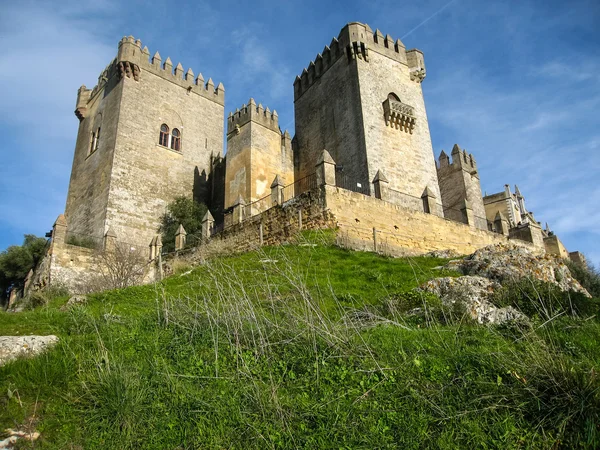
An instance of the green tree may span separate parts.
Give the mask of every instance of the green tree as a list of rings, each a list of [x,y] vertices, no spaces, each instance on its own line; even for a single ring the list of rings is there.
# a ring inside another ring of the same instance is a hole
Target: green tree
[[[192,235],[200,236],[202,220],[207,211],[206,205],[197,202],[190,198],[180,196],[168,205],[167,211],[161,218],[161,224],[159,228],[162,239],[164,251],[170,252],[175,250],[175,236],[180,223],[188,234],[188,242],[193,242]]]
[[[11,246],[0,253],[0,303],[4,303],[9,295],[11,289],[16,288],[22,288],[26,277],[29,271],[37,265],[44,255],[47,243],[46,239],[38,237],[29,234],[24,236],[24,241],[22,246]]]

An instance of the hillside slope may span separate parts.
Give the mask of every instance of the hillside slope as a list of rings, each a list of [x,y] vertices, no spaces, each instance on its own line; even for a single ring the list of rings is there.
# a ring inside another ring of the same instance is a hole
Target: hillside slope
[[[373,254],[346,251],[324,243],[319,234],[299,243],[217,260],[192,269],[185,268],[159,284],[91,295],[86,305],[60,310],[68,298],[59,298],[38,309],[17,314],[0,313],[0,335],[56,334],[61,342],[39,357],[14,361],[0,367],[0,429],[21,427],[42,433],[34,448],[117,448],[121,449],[262,448],[592,448],[599,447],[600,381],[600,327],[595,317],[574,317],[560,310],[549,319],[532,314],[530,325],[490,327],[475,324],[457,308],[446,308],[432,295],[412,290],[433,277],[458,275],[438,268],[448,260],[433,258],[390,259]],[[427,311],[424,315],[407,314],[416,308]],[[538,289],[540,302],[547,293]]]

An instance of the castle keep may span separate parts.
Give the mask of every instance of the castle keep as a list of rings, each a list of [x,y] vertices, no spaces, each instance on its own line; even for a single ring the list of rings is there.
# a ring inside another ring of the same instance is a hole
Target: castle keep
[[[204,80],[202,74],[195,75],[190,68],[185,73],[180,63],[174,68],[169,57],[163,62],[157,51],[151,59],[147,47],[141,48],[141,41],[124,37],[119,44],[117,56],[101,74],[97,86],[90,90],[83,86],[79,89],[75,114],[80,121],[65,212],[69,232],[74,236],[101,238],[109,231],[124,241],[145,247],[156,234],[160,216],[165,210],[166,205],[178,195],[195,196],[206,203],[211,195],[208,178],[211,170],[211,158],[222,156],[223,125],[225,93],[222,83],[216,87],[212,79]]]
[[[300,228],[335,227],[346,246],[395,254],[418,253],[449,248],[464,254],[486,245],[510,240],[535,249],[569,257],[567,250],[547,226],[544,230],[525,207],[524,196],[507,188],[497,194],[482,196],[476,158],[455,144],[448,156],[443,149],[435,161],[421,84],[427,76],[423,53],[361,23],[348,23],[294,81],[295,134],[280,130],[277,112],[252,98],[225,117],[225,87],[161,58],[157,51],[151,58],[148,49],[132,37],[121,39],[116,57],[100,75],[96,88],[79,88],[75,113],[80,121],[65,212],[54,226],[50,278],[92,268],[94,256],[75,246],[78,236],[102,240],[105,249],[118,240],[149,250],[150,261],[160,255],[159,219],[176,196],[190,196],[210,207],[201,231],[204,244],[219,240],[235,243],[237,249],[283,241]],[[182,249],[187,236],[180,226],[176,246]],[[223,138],[225,129],[227,150],[223,155]]]

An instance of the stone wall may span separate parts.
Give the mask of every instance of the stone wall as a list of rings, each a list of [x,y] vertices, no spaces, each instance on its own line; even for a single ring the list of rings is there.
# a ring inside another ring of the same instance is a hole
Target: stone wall
[[[274,206],[261,214],[248,218],[242,222],[228,226],[222,231],[214,235],[200,246],[188,251],[180,252],[176,257],[184,260],[195,261],[224,254],[239,253],[256,249],[264,245],[277,245],[293,239],[300,230],[308,230],[335,228],[336,224],[335,219],[330,212],[324,208],[325,202],[323,189],[316,189],[304,193],[280,205]]]
[[[88,92],[89,98],[84,110],[82,105],[78,115],[80,119],[65,210],[65,214],[69,220],[71,231],[77,234],[101,238],[105,232],[106,207],[108,202],[108,198],[113,167],[113,158],[117,133],[118,113],[121,104],[122,90],[123,85],[119,83],[116,72],[112,70],[105,73],[110,78],[98,88]],[[97,148],[92,149],[93,142],[92,135],[98,132],[100,127],[100,136],[97,140]],[[83,85],[79,92],[80,97],[83,93]]]
[[[555,255],[565,259],[569,259],[570,257],[569,253],[563,244],[560,240],[557,235],[552,235],[544,238],[543,240],[545,247],[547,253]]]
[[[392,255],[421,254],[429,251],[450,249],[462,254],[467,254],[485,246],[509,241],[505,236],[441,218],[435,215],[415,211],[371,197],[331,186],[326,186],[326,207],[336,219],[339,237],[347,247],[364,250],[374,250],[374,227],[378,243],[385,252]],[[530,247],[534,247],[526,242],[520,244]]]
[[[355,250],[376,251],[395,256],[423,254],[434,250],[452,250],[461,254],[467,254],[489,245],[509,242],[506,236],[442,218],[435,215],[419,212],[372,197],[332,186],[322,186],[303,194],[279,206],[275,206],[260,214],[228,227],[205,242],[198,248],[183,253],[177,256],[193,262],[215,256],[257,249],[263,245],[274,245],[291,240],[301,229],[314,229],[337,228],[338,244]],[[543,251],[543,247],[520,241],[512,241],[535,251]]]

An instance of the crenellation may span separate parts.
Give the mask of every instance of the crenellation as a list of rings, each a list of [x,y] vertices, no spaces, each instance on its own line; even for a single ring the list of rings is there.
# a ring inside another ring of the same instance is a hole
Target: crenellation
[[[193,84],[194,82],[194,74],[191,68],[188,68],[188,69],[185,75],[185,80],[189,82],[187,83]]]
[[[183,66],[180,64],[182,63],[178,63],[175,69],[174,74],[176,78],[182,78],[183,76]]]
[[[150,58],[150,53],[147,47],[141,48],[141,41],[135,41],[127,37],[122,39],[119,45],[119,54],[116,61],[130,64],[123,64],[123,68],[122,73],[126,75],[131,74],[139,77],[140,72],[146,71],[172,82],[189,91],[216,102],[224,106],[224,94],[225,90],[223,84],[219,83],[216,89],[214,83],[210,78],[207,84],[200,72],[194,81],[194,71],[190,68],[184,73],[183,65],[179,62],[174,69],[173,64],[169,56],[163,63],[161,56],[157,50],[152,58]]]
[[[168,75],[172,75],[173,69],[173,65],[171,60],[168,56],[166,60],[163,64],[163,65],[162,69],[167,72]]]
[[[235,112],[229,114],[227,121],[227,134],[228,136],[247,123],[253,121],[262,125],[280,134],[278,119],[278,115],[275,110],[271,111],[268,107],[264,108],[261,102],[257,105],[253,98],[249,98],[248,105],[244,104],[241,108],[237,108]]]

